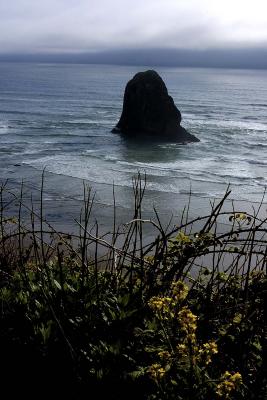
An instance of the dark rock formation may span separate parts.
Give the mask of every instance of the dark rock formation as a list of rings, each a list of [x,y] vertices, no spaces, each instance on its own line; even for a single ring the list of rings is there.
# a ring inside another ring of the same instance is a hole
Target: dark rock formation
[[[181,114],[175,105],[172,97],[168,95],[167,88],[158,73],[152,70],[137,73],[127,84],[125,91],[122,115],[117,125],[112,131],[124,134],[125,136],[138,138],[150,136],[158,140],[179,142],[183,143],[188,142],[199,142],[197,138],[189,133],[180,125],[181,121]]]

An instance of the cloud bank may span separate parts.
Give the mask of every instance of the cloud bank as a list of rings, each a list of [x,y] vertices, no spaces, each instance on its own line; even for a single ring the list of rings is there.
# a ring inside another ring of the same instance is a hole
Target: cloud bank
[[[255,0],[251,1],[239,0],[134,0],[97,0],[0,0],[0,53],[77,53],[107,51],[122,49],[151,49],[155,48],[192,49],[198,50],[228,48],[267,47],[267,0]]]

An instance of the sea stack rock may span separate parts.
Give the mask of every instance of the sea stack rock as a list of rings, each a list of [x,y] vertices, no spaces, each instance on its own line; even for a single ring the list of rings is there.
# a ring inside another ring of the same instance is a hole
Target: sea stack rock
[[[124,134],[124,136],[136,138],[152,137],[156,140],[179,142],[179,143],[196,142],[200,141],[196,137],[189,133],[180,125],[181,121],[181,114],[175,105],[173,99],[169,95],[165,84],[156,71],[152,70],[137,73],[127,84],[125,90],[122,114],[118,123],[112,132]]]

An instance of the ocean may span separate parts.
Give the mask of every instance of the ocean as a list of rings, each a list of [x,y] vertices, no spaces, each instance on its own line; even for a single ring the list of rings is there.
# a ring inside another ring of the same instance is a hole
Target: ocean
[[[198,215],[210,200],[221,198],[229,183],[231,188],[230,201],[260,203],[267,183],[267,70],[243,70],[180,68],[154,68],[160,74],[182,115],[182,125],[191,133],[199,138],[201,142],[182,145],[175,143],[140,143],[127,140],[111,131],[118,121],[121,113],[125,85],[136,72],[151,68],[143,66],[138,67],[122,66],[20,63],[0,63],[0,181],[8,179],[11,187],[17,188],[23,178],[28,193],[39,188],[41,171],[45,168],[46,173],[44,198],[53,208],[51,219],[64,219],[64,211],[70,208],[61,205],[70,200],[73,210],[82,198],[82,182],[87,182],[96,193],[96,202],[103,207],[111,207],[113,203],[113,184],[115,188],[117,206],[124,210],[132,208],[132,179],[139,172],[146,175],[146,195],[144,208],[150,210],[152,204],[162,213],[179,214],[190,193],[193,206],[192,215]]]

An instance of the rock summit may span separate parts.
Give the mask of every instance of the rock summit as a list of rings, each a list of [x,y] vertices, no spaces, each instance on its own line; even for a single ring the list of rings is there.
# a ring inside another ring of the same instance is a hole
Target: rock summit
[[[112,132],[124,134],[124,136],[140,138],[145,137],[149,137],[164,141],[171,141],[180,143],[195,142],[200,141],[196,137],[188,132],[180,125],[181,121],[181,114],[174,103],[173,99],[168,93],[165,83],[156,71],[152,70],[137,73],[127,84],[125,89],[122,114],[118,123]]]

